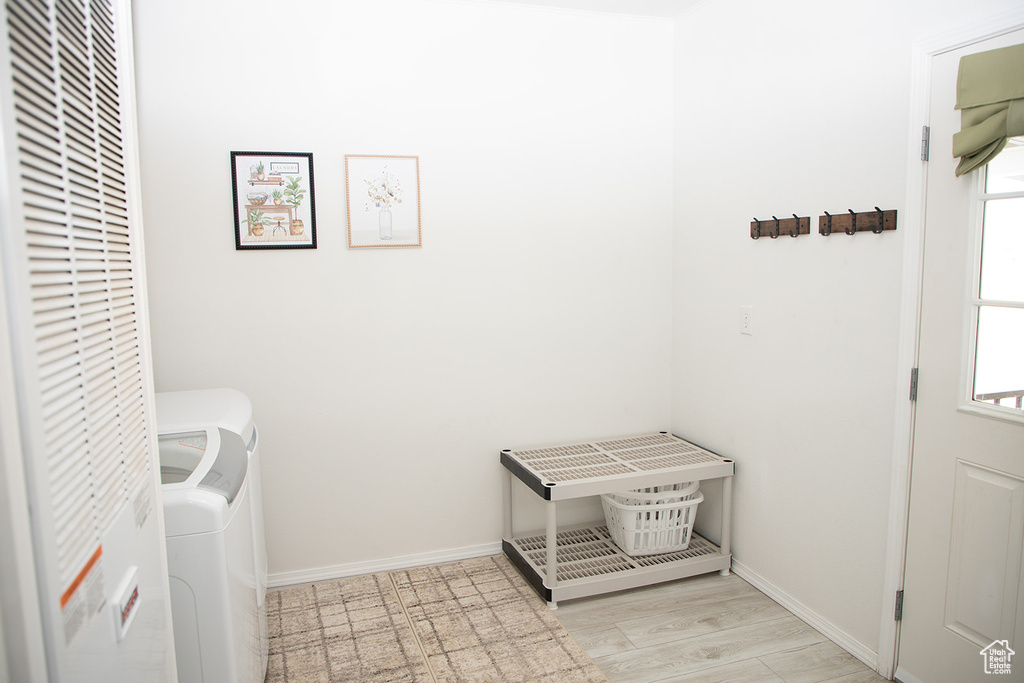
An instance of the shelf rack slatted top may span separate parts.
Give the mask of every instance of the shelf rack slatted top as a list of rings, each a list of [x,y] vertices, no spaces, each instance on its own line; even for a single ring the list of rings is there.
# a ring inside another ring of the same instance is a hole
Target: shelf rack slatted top
[[[660,432],[652,434],[518,450],[502,450],[501,462],[508,470],[545,500],[558,500],[731,475],[733,471],[733,462],[671,434]]]

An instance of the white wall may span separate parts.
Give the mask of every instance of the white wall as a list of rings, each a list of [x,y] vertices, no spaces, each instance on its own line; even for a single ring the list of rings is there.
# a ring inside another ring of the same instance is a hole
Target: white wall
[[[666,429],[670,416],[672,185],[672,22],[489,4],[411,0],[345,0],[136,2],[135,22],[144,206],[157,391],[230,385],[250,395],[264,442],[264,480],[270,571],[277,574],[497,543],[501,533],[499,449],[593,436]],[[317,250],[236,252],[234,246],[229,159],[229,150],[301,151],[314,153]],[[344,158],[344,153],[419,155],[424,247],[380,250],[347,248]]]
[[[674,324],[672,430],[736,459],[733,551],[742,566],[870,651],[878,649],[895,401],[906,400],[895,378],[903,232],[824,237],[816,235],[818,215],[880,208],[904,210],[908,136],[912,44],[1015,6],[1015,2],[999,0],[871,0],[858,2],[724,0],[702,4],[676,20]],[[793,213],[813,218],[810,237],[751,240],[748,225],[753,218],[788,217]],[[740,306],[753,305],[753,336],[740,335]],[[706,514],[703,526],[714,536],[716,518]]]

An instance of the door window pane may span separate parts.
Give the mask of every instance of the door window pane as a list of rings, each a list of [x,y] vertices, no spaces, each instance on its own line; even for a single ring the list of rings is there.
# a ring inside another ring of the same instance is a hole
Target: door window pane
[[[988,164],[986,187],[987,193],[1019,192],[1024,190],[1024,136],[1010,139],[1002,152]]]
[[[1024,301],[1024,198],[990,200],[985,203],[981,271],[980,295],[982,299],[1002,301]]]
[[[982,305],[979,310],[974,389],[974,400],[1020,409],[1024,395],[1024,354],[1020,353],[1024,345],[1024,309]]]

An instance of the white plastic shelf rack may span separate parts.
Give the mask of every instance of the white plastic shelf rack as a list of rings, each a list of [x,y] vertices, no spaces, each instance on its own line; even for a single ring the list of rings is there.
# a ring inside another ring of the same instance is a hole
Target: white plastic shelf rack
[[[731,562],[730,544],[733,462],[666,432],[500,452],[500,459],[505,470],[503,552],[554,610],[558,601],[632,588],[717,571],[727,576]],[[694,533],[687,550],[633,558],[617,548],[603,524],[557,528],[557,505],[559,501],[642,488],[718,478],[723,479],[720,547]],[[527,486],[546,507],[546,530],[517,535],[513,529],[512,476]]]

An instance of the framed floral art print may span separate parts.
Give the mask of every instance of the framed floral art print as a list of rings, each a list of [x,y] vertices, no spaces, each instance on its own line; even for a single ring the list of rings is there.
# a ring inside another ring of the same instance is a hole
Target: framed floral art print
[[[345,155],[349,246],[355,248],[422,246],[418,156],[360,155]]]
[[[241,152],[231,151],[231,161],[236,249],[289,249],[316,248],[316,234],[312,153],[274,152]]]

